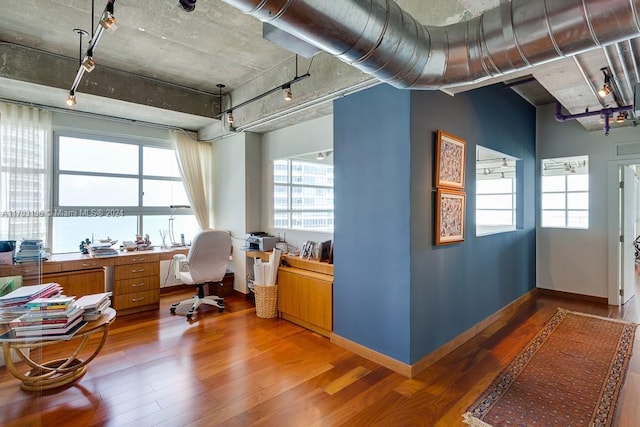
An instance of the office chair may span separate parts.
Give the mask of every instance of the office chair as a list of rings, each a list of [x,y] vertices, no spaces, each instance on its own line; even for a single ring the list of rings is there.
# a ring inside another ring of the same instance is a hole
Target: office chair
[[[204,284],[221,282],[225,274],[231,251],[231,238],[228,232],[215,230],[205,230],[196,235],[186,256],[182,254],[174,256],[174,262],[176,262],[176,277],[186,284],[191,284],[197,286],[197,295],[189,299],[170,305],[170,312],[175,315],[177,306],[185,304],[192,304],[186,315],[187,320],[191,320],[199,305],[206,304],[217,307],[220,313],[224,308],[224,301],[222,297],[204,295]]]

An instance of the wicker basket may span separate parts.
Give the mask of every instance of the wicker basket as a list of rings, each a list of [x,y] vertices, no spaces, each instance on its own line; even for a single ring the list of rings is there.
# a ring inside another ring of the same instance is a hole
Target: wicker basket
[[[262,285],[254,283],[254,288],[256,308],[256,315],[260,318],[272,318],[277,317],[277,285]]]

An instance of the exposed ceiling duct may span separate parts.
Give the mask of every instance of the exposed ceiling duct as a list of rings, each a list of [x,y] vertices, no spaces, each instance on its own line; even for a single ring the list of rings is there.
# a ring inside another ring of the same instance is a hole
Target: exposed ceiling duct
[[[638,36],[640,32],[640,0],[502,0],[500,5],[471,20],[440,27],[422,25],[392,0],[347,0],[336,2],[313,0],[222,0],[242,11],[283,30],[329,53],[367,73],[396,87],[418,89],[436,89],[463,85],[498,76]]]

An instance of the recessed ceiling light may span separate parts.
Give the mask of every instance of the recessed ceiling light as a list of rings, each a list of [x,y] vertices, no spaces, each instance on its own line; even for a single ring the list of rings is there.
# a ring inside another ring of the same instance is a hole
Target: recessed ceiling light
[[[138,31],[145,32],[146,30],[144,28],[140,27],[138,27]]]

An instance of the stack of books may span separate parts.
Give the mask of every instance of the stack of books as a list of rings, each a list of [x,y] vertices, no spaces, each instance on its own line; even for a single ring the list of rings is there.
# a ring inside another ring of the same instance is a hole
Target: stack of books
[[[91,255],[95,257],[109,257],[118,255],[118,251],[112,247],[112,243],[92,243],[89,247]]]
[[[96,320],[111,304],[110,296],[113,293],[109,292],[93,294],[80,297],[75,304],[83,310],[83,319],[86,321]]]
[[[59,296],[57,297],[43,298],[39,298],[30,301],[25,305],[29,311],[10,322],[9,326],[13,331],[16,337],[20,338],[29,337],[42,337],[47,336],[56,337],[73,334],[84,325],[83,315],[84,311],[81,307],[75,304],[75,297]]]
[[[45,298],[57,296],[62,292],[62,287],[57,283],[54,282],[50,283],[28,286],[22,286],[7,294],[0,297],[0,322],[8,322],[28,312],[27,304],[31,301],[40,298]]]
[[[49,258],[49,254],[43,247],[43,240],[23,240],[20,244],[19,248],[14,257],[16,263],[32,262],[36,261],[45,260]]]

